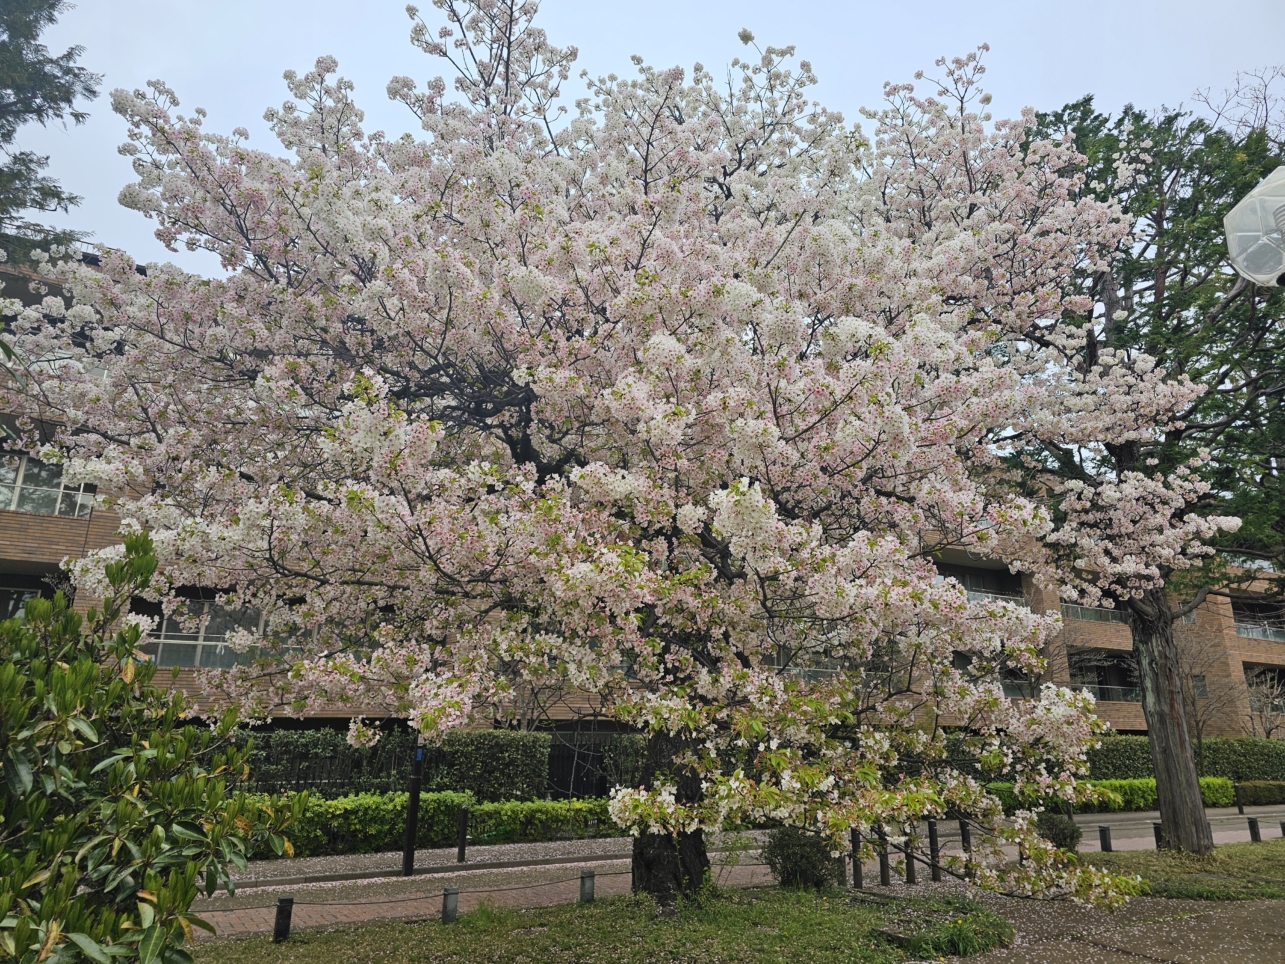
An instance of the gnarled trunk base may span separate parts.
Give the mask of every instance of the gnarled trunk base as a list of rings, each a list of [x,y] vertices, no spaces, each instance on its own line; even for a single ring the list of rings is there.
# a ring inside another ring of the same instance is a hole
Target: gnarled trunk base
[[[676,838],[661,834],[643,834],[634,839],[632,861],[634,893],[649,893],[661,907],[673,906],[680,896],[693,896],[702,885],[710,869],[710,865],[702,830],[680,834]]]

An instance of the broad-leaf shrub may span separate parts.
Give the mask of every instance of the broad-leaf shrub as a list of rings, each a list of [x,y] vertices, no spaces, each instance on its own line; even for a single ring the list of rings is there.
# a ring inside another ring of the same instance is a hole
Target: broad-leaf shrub
[[[842,858],[831,857],[831,843],[826,837],[790,826],[774,828],[762,850],[762,857],[779,886],[821,890],[839,882],[842,871]]]
[[[477,804],[469,793],[422,793],[416,845],[423,848],[454,846],[460,806],[470,805],[469,840],[474,844],[525,842],[620,835],[623,831],[610,821],[606,800],[516,801]],[[408,793],[362,794],[330,800],[311,798],[291,833],[295,857],[399,851],[403,845]],[[257,856],[271,856],[265,846]]]
[[[211,726],[189,723],[184,696],[154,682],[155,665],[138,657],[139,625],[118,625],[130,596],[145,589],[156,565],[149,536],[126,536],[125,555],[104,568],[111,592],[101,610],[90,609],[83,621],[62,595],[27,602],[24,619],[0,623],[0,883],[0,960],[55,962],[127,960],[189,964],[193,927],[211,928],[189,910],[199,890],[231,889],[230,871],[244,868],[247,854],[256,849],[291,853],[284,832],[306,804],[305,796],[275,805],[234,791],[231,784],[245,775],[247,752],[231,744],[232,715]]]
[[[1223,777],[1238,781],[1285,781],[1285,741],[1246,737],[1242,738],[1206,738],[1202,743],[1200,758],[1202,776]],[[1102,738],[1100,747],[1088,751],[1090,780],[1151,778],[1154,774],[1148,739],[1143,736],[1114,736]]]

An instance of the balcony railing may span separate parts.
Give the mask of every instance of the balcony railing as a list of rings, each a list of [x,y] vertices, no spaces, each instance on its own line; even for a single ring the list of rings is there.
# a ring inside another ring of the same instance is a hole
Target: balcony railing
[[[1066,618],[1081,620],[1120,623],[1128,622],[1125,614],[1119,610],[1085,606],[1074,604],[1062,603],[1061,608],[1062,615]]]
[[[1072,688],[1090,693],[1096,701],[1142,703],[1142,693],[1140,687],[1108,686],[1093,684],[1073,683]]]
[[[1029,605],[1024,596],[1016,593],[1012,594],[973,590],[967,590],[967,597],[970,602],[977,602],[981,603],[998,601],[1012,603],[1023,606]]]
[[[1235,631],[1238,636],[1285,642],[1285,626],[1261,623],[1235,622]]]

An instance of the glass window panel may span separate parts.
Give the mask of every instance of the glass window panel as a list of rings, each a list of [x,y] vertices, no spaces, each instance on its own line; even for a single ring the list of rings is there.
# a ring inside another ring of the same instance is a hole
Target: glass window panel
[[[161,644],[160,642],[154,639],[150,639],[139,643],[138,649],[145,655],[155,660],[158,654]]]
[[[11,509],[13,505],[14,486],[10,485],[0,485],[0,509],[7,510]]]
[[[200,664],[201,668],[228,668],[249,663],[254,656],[254,652],[238,653],[230,646],[206,643],[201,647]]]
[[[19,493],[16,507],[18,511],[32,513],[53,515],[57,513],[60,495],[59,489],[31,488],[24,484]]]
[[[0,457],[0,483],[12,485],[17,482],[19,471],[21,466],[22,456],[5,455]]]
[[[24,588],[0,588],[0,620],[16,618],[23,614],[25,603],[28,599],[34,598],[40,595],[39,590]]]
[[[196,666],[197,645],[193,643],[178,642],[167,639],[161,643],[157,662],[160,667],[169,667],[191,668]]]
[[[23,476],[22,487],[60,489],[62,482],[62,466],[57,464],[40,462],[29,458]]]

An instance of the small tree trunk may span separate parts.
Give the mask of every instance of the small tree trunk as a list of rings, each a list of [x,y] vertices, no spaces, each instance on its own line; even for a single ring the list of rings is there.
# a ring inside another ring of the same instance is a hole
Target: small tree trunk
[[[1131,632],[1139,669],[1145,716],[1156,779],[1163,838],[1169,848],[1202,854],[1212,851],[1213,841],[1204,810],[1191,736],[1185,717],[1181,674],[1172,629],[1173,617],[1162,589],[1149,590],[1144,598],[1129,601]]]
[[[633,884],[635,892],[650,894],[661,907],[671,907],[679,896],[693,896],[706,879],[710,866],[703,830],[670,834],[642,834],[634,839],[632,858]],[[669,783],[676,785],[676,799],[681,803],[692,803],[700,800],[701,788],[699,776],[687,771],[678,771],[674,759],[681,746],[666,734],[652,734],[649,739],[643,775],[648,789]]]

